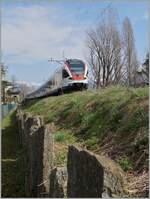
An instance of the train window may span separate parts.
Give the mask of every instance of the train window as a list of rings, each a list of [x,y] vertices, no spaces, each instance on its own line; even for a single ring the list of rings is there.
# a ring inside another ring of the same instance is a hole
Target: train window
[[[69,77],[69,76],[68,72],[64,69],[62,71],[62,77],[65,78]]]
[[[69,60],[67,61],[69,65],[72,72],[78,74],[83,74],[84,70],[84,63],[82,61],[78,60]]]

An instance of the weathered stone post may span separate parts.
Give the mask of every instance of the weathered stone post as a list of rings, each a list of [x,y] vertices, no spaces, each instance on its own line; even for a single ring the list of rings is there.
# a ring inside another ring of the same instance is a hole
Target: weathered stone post
[[[26,166],[25,184],[26,194],[32,197],[48,197],[49,193],[49,180],[50,170],[52,169],[53,165],[53,138],[54,126],[55,125],[51,124],[44,125],[43,119],[41,117],[37,116],[33,116],[29,114],[22,113],[21,111],[18,111],[18,115],[20,136],[20,141],[25,149],[25,168]]]
[[[67,193],[67,197],[74,198],[89,198],[94,197],[92,198],[107,197],[124,197],[126,196],[124,191],[125,179],[124,173],[118,164],[117,164],[109,158],[104,156],[97,155],[89,151],[73,146],[69,146],[68,159],[67,167],[68,173]]]
[[[68,162],[67,166],[68,174],[67,197],[74,198],[78,197],[83,198],[93,198],[102,197],[104,176],[104,173],[102,165],[97,161],[96,157],[83,150],[78,149],[72,146],[69,147],[68,158]]]

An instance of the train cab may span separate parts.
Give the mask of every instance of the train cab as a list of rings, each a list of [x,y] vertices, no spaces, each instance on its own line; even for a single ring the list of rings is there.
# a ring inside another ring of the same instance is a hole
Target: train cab
[[[87,78],[88,72],[87,67],[85,63],[83,61],[76,59],[69,59],[65,61],[65,66],[62,73],[63,79],[63,86],[73,86],[77,87],[76,86],[84,88],[87,88],[88,82],[88,76]]]

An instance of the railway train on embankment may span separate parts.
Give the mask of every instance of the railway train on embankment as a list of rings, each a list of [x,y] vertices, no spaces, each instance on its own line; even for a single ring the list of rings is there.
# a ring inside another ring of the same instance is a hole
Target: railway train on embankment
[[[63,61],[61,65],[56,70],[49,80],[44,84],[36,90],[34,92],[30,93],[26,96],[25,100],[31,99],[42,98],[53,95],[58,95],[67,92],[86,89],[88,88],[88,70],[87,66],[82,60],[76,59],[65,59],[67,60]]]

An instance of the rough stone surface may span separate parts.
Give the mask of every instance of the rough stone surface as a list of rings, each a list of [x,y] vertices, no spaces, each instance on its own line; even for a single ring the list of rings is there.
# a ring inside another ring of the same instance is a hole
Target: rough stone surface
[[[54,125],[50,124],[44,126],[42,118],[34,116],[34,117],[28,114],[21,114],[19,111],[18,117],[20,133],[20,138],[21,142],[25,148],[26,152],[26,160],[25,158],[27,170],[26,171],[25,181],[26,187],[26,191],[30,197],[48,197],[49,191],[49,177],[50,171],[53,165],[53,126]]]
[[[53,168],[55,169],[51,170],[50,179],[50,184],[49,197],[52,198],[62,198],[66,197],[67,181],[67,168],[65,167],[61,167],[63,168]]]
[[[19,125],[20,137],[19,136],[20,142],[26,150],[25,164],[26,168],[25,185],[26,183],[26,191],[30,197],[68,197],[73,198],[107,197],[125,197],[124,190],[125,180],[124,173],[120,167],[114,162],[108,158],[103,156],[99,156],[92,153],[86,150],[81,149],[74,146],[70,146],[68,154],[67,169],[63,168],[54,168],[53,161],[54,144],[53,138],[53,134],[55,129],[53,124],[44,125],[43,118],[36,116],[31,116],[30,114],[22,113],[19,109],[17,116]]]
[[[53,167],[54,147],[54,142],[53,138],[54,126],[53,124],[48,124],[44,126],[44,138],[43,142],[44,140],[43,147],[44,145],[43,156],[43,180],[46,180],[45,186],[47,195],[48,197],[49,191],[49,177],[50,171]]]
[[[95,156],[90,154],[86,151],[82,150],[80,150],[72,146],[70,148],[69,146],[68,159],[68,165],[67,163],[68,175],[67,194],[68,197],[72,197],[74,198],[78,197],[82,198],[89,197],[102,197],[103,181],[104,176],[103,169],[103,168],[99,161],[98,162]]]
[[[72,146],[69,147],[68,158],[68,162],[67,166],[68,174],[67,195],[69,197],[103,197],[123,197],[124,195],[124,191],[123,189],[125,180],[123,170],[111,160],[108,158],[102,156],[98,156],[86,150],[83,150],[79,148]]]

